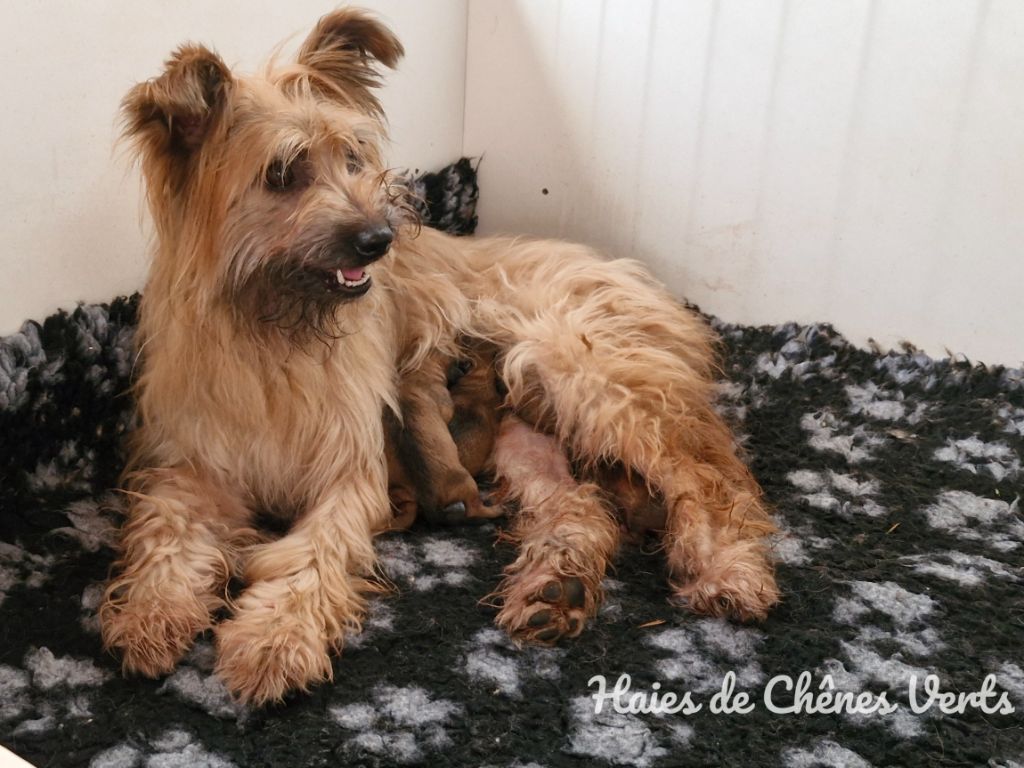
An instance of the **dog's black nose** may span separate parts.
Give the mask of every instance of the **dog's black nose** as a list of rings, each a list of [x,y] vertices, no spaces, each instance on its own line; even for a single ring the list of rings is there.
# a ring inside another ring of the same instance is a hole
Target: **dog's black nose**
[[[389,226],[373,226],[357,232],[352,238],[352,245],[356,253],[360,256],[367,259],[374,259],[382,257],[389,249],[394,238],[394,234]]]

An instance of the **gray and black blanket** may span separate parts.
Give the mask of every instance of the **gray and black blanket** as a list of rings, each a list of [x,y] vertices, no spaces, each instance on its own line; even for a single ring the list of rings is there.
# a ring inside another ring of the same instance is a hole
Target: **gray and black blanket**
[[[872,766],[1024,766],[1024,520],[1020,504],[1024,447],[1024,371],[928,357],[912,349],[886,353],[857,349],[828,325],[745,328],[714,321],[725,345],[719,406],[736,428],[783,529],[775,544],[784,601],[761,626],[746,626],[691,616],[671,606],[661,557],[641,547],[626,549],[605,585],[608,596],[599,617],[580,639],[555,649],[518,648],[492,625],[493,612],[477,602],[495,586],[513,549],[496,541],[497,528],[416,528],[379,540],[383,562],[399,592],[374,601],[364,633],[350,640],[335,665],[335,682],[262,711],[239,708],[211,673],[213,652],[209,638],[201,639],[178,670],[163,680],[123,679],[116,660],[101,651],[96,615],[116,536],[121,440],[132,423],[131,378],[136,298],[59,313],[0,341],[0,743],[39,766],[141,767],[318,766],[718,766],[863,767]],[[428,220],[453,232],[473,231],[476,190],[474,170],[465,161],[419,182]],[[723,711],[721,689],[730,684],[749,697],[747,712]],[[689,699],[698,712],[649,711],[669,693]],[[596,700],[601,682],[623,695]]]

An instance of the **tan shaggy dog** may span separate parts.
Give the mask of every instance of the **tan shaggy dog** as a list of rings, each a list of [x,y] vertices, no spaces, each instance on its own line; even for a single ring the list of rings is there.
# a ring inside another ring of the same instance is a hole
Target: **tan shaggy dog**
[[[773,528],[755,482],[736,454],[731,433],[711,408],[714,363],[709,328],[668,295],[636,262],[603,260],[586,247],[558,242],[500,239],[458,239],[417,227],[383,162],[384,121],[375,95],[377,63],[393,68],[403,49],[390,31],[364,12],[342,9],[323,18],[302,45],[296,60],[247,77],[231,72],[214,52],[188,44],[174,52],[160,77],[134,87],[123,102],[126,131],[140,160],[156,231],[156,249],[140,313],[139,424],[126,486],[131,499],[118,566],[100,611],[104,642],[121,653],[125,670],[153,676],[170,671],[220,608],[232,613],[215,628],[219,674],[240,699],[261,704],[332,677],[331,655],[360,624],[368,591],[376,586],[373,533],[390,521],[381,414],[399,412],[399,379],[445,375],[431,359],[457,357],[456,339],[468,335],[495,344],[512,415],[503,422],[494,456],[498,472],[524,507],[514,528],[520,551],[501,586],[498,623],[519,639],[547,642],[578,633],[600,601],[602,579],[620,532],[596,485],[574,480],[566,457],[582,467],[615,462],[648,484],[666,503],[664,546],[675,595],[696,612],[760,619],[778,599],[766,538]],[[262,539],[251,526],[255,513],[278,515],[291,527],[277,540]],[[225,586],[232,573],[244,577],[245,591],[230,601]]]

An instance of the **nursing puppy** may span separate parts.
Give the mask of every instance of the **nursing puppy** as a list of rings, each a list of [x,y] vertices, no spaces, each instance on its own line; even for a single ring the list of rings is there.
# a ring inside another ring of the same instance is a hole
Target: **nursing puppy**
[[[117,570],[100,609],[104,642],[121,653],[125,670],[152,676],[168,673],[226,602],[226,582],[235,573],[247,583],[216,630],[219,675],[240,699],[260,704],[332,677],[331,655],[360,624],[367,592],[375,587],[373,532],[387,526],[390,515],[381,414],[399,412],[399,377],[445,375],[431,360],[456,358],[459,336],[485,339],[498,349],[497,369],[509,389],[505,404],[517,414],[503,423],[495,453],[496,469],[523,507],[515,527],[520,552],[502,584],[499,623],[517,638],[548,643],[578,632],[601,600],[600,583],[620,533],[595,484],[576,482],[567,466],[618,462],[660,494],[666,508],[664,547],[675,595],[694,612],[761,619],[778,597],[765,536],[774,530],[752,477],[736,455],[732,437],[712,408],[712,333],[631,261],[604,261],[586,247],[557,242],[454,238],[417,226],[383,161],[384,124],[376,96],[377,64],[394,67],[403,49],[390,31],[364,12],[342,9],[323,18],[302,45],[296,60],[249,76],[232,73],[215,52],[185,44],[170,57],[161,76],[133,88],[123,102],[125,131],[141,163],[157,244],[140,312],[139,417],[126,488],[131,501]],[[279,515],[290,527],[280,539],[256,544],[251,525],[256,513]]]
[[[394,514],[389,529],[408,528],[419,514],[436,523],[452,524],[496,517],[503,513],[500,506],[485,506],[475,478],[493,472],[492,456],[500,418],[502,398],[494,364],[496,350],[487,343],[470,342],[462,349],[458,360],[431,359],[422,368],[403,377],[399,389],[401,418],[387,410],[384,415],[385,440],[390,499]],[[437,375],[442,369],[448,374],[443,378]]]

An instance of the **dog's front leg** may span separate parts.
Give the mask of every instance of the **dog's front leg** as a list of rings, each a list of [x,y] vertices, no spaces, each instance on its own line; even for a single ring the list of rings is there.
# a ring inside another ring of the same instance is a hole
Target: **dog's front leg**
[[[217,672],[240,700],[258,705],[282,699],[291,689],[307,690],[309,686],[333,678],[330,651],[339,650],[347,633],[358,631],[365,606],[364,592],[370,590],[374,556],[371,530],[382,523],[389,510],[382,467],[378,477],[353,480],[327,494],[301,517],[288,535],[257,550],[246,565],[247,588],[237,601],[235,615],[216,629],[218,652]]]
[[[214,483],[205,482],[188,470],[165,468],[136,473],[129,492],[131,503],[121,541],[122,556],[116,566],[118,573],[109,583],[99,612],[104,646],[121,652],[124,670],[153,677],[170,672],[193,643],[194,636],[211,625],[211,612],[223,605],[225,584],[234,568],[240,542],[253,534],[247,527],[250,512],[236,497]]]

